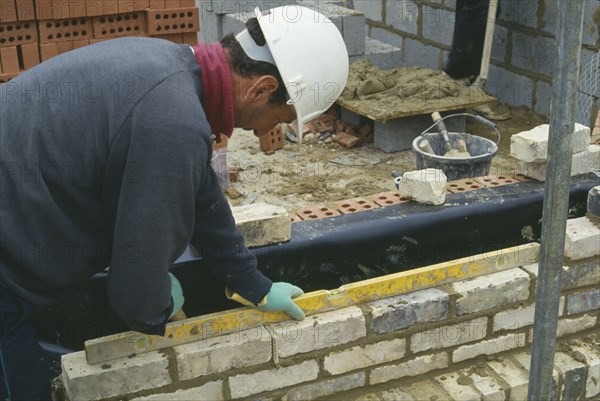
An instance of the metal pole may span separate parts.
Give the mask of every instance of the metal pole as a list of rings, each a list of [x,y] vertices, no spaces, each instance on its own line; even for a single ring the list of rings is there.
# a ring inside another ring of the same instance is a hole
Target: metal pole
[[[562,269],[564,258],[564,248],[566,224],[568,213],[570,178],[572,159],[572,138],[574,129],[576,96],[579,81],[580,59],[582,36],[584,1],[557,0],[558,14],[557,19],[556,48],[548,150],[548,164],[545,187],[539,271],[536,296],[532,352],[528,393],[528,401],[551,400],[552,376],[555,351]]]

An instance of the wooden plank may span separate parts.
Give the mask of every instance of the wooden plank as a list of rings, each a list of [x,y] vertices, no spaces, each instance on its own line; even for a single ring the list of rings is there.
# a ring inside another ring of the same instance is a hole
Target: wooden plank
[[[304,310],[307,316],[393,296],[501,271],[538,262],[540,244],[532,243],[473,256],[345,285],[333,291],[321,290],[305,294],[295,299],[296,303]],[[87,341],[85,345],[86,358],[89,364],[96,364],[138,353],[143,353],[193,342],[208,338],[279,321],[289,320],[289,316],[281,312],[274,313],[262,312],[248,307],[231,310],[169,323],[164,337],[148,335],[135,332],[126,332]]]

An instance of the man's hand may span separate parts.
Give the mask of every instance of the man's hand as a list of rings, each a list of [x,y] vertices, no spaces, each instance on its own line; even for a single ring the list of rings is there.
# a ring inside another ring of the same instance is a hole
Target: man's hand
[[[304,320],[305,315],[301,308],[296,305],[292,299],[303,294],[303,290],[291,284],[283,282],[275,282],[266,297],[266,303],[256,308],[263,311],[281,311],[285,312],[295,319],[298,320]]]
[[[169,319],[177,318],[174,320],[182,320],[176,317],[181,317],[183,312],[182,307],[184,303],[184,299],[183,292],[180,282],[178,280],[173,274],[169,273],[169,275],[171,282],[171,296],[173,304],[173,310],[171,315]],[[185,314],[182,315],[185,316]]]

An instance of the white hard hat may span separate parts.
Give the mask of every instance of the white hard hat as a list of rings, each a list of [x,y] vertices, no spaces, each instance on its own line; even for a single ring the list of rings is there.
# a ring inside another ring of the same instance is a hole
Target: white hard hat
[[[344,90],[348,78],[349,66],[348,54],[342,35],[332,21],[315,10],[297,5],[290,5],[262,11],[257,7],[254,11],[266,41],[266,46],[257,46],[246,30],[235,36],[248,56],[254,59],[275,64],[286,86],[289,97],[288,103],[295,108],[298,139],[301,143],[304,123],[318,116],[330,108]]]

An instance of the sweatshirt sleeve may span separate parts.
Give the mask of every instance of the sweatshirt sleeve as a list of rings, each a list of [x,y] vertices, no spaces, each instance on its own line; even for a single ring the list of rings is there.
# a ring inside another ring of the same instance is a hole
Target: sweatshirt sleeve
[[[169,267],[184,250],[192,235],[195,217],[195,195],[206,176],[205,166],[210,150],[208,141],[202,139],[199,126],[194,126],[194,120],[187,117],[192,100],[181,94],[182,77],[174,76],[163,82],[143,98],[133,111],[111,145],[112,165],[120,165],[116,170],[121,171],[114,180],[107,174],[105,186],[114,187],[111,192],[112,213],[114,221],[112,258],[107,281],[107,292],[111,305],[133,330],[162,334],[173,307],[170,292],[171,287],[168,271]]]

